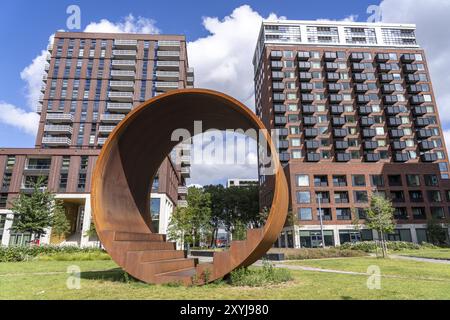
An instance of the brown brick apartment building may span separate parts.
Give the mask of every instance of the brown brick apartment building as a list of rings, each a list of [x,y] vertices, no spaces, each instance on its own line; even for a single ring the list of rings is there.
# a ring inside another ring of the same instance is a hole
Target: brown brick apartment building
[[[395,208],[396,230],[394,234],[388,235],[389,239],[418,242],[427,241],[426,222],[433,217],[444,223],[450,220],[450,189],[448,159],[437,107],[424,51],[417,45],[414,25],[302,21],[263,22],[254,58],[256,101],[256,112],[268,128],[277,129],[281,138],[279,142],[280,157],[290,184],[291,209],[298,219],[298,225],[285,227],[277,245],[292,247],[316,247],[322,243],[319,212],[322,212],[325,245],[337,245],[345,242],[375,239],[377,235],[363,226],[361,231],[356,231],[351,221],[356,217],[364,224],[364,216],[371,194],[377,192],[391,198]],[[262,206],[268,206],[272,200],[271,176],[260,175]]]
[[[0,238],[3,245],[27,243],[31,235],[15,233],[12,228],[10,201],[20,192],[29,192],[31,183],[41,176],[46,178],[47,187],[63,201],[72,225],[72,234],[65,239],[54,239],[50,233],[41,241],[48,243],[78,244],[84,246],[94,244],[86,234],[91,224],[90,193],[90,181],[95,162],[103,144],[116,125],[135,107],[154,96],[173,89],[193,87],[194,75],[188,64],[185,36],[178,35],[118,34],[58,32],[48,48],[49,52],[43,78],[42,93],[37,110],[40,115],[40,120],[35,149],[0,149],[0,227]],[[186,205],[184,198],[187,192],[186,181],[190,172],[189,146],[182,146],[173,151],[162,164],[152,187],[151,204],[153,218],[161,233],[165,233],[170,215],[176,205]]]

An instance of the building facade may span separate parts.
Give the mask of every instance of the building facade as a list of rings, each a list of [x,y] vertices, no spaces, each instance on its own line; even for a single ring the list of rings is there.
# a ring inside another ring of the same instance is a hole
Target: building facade
[[[425,54],[417,43],[414,25],[303,21],[286,21],[263,22],[253,60],[255,76],[256,113],[268,128],[277,129],[280,137],[278,144],[280,155],[290,185],[290,207],[298,222],[293,226],[286,226],[277,245],[292,247],[318,247],[324,241],[328,245],[338,245],[350,241],[371,240],[377,237],[375,233],[364,228],[365,209],[373,192],[391,198],[395,208],[396,230],[387,239],[417,242],[427,241],[426,222],[433,218],[444,224],[450,217],[450,189],[448,159],[437,107]],[[262,206],[270,206],[273,193],[273,180],[271,176],[260,175]],[[354,222],[356,217],[362,225],[362,230],[355,230]],[[320,231],[320,211],[323,219],[324,240]]]
[[[21,192],[30,192],[30,187],[40,176],[44,176],[48,189],[56,194],[57,198],[62,200],[71,225],[71,234],[63,238],[53,237],[50,229],[46,237],[41,239],[43,243],[80,245],[85,246],[96,244],[87,234],[91,224],[90,193],[90,182],[95,163],[102,147],[115,127],[131,110],[150,98],[174,89],[193,87],[194,79],[193,71],[188,64],[185,37],[180,35],[161,35],[57,32],[48,49],[47,63],[43,77],[42,92],[37,109],[40,119],[35,149],[0,149],[0,176],[2,180],[0,195],[0,236],[2,245],[16,245],[28,243],[32,235],[15,233],[10,209],[11,201]],[[186,180],[190,174],[190,144],[185,144],[174,149],[161,165],[152,185],[151,208],[155,229],[165,234],[171,213],[177,205],[186,205],[185,197],[187,193]]]

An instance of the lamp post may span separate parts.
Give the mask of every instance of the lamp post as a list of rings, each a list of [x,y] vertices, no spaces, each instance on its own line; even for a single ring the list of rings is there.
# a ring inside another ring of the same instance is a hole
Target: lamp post
[[[322,247],[325,248],[324,232],[323,227],[323,221],[321,205],[322,194],[318,192],[317,197],[319,209],[319,215],[320,225],[321,233],[322,243]]]

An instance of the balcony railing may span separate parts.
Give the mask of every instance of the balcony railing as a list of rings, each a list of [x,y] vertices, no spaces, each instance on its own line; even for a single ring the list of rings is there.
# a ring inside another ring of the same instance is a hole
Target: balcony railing
[[[107,103],[107,109],[108,111],[117,112],[123,112],[127,113],[127,112],[131,111],[133,105],[131,104],[133,103]]]
[[[181,42],[177,40],[159,40],[158,43],[158,48],[161,49],[180,50],[181,44]]]
[[[190,76],[194,76],[194,68],[188,68],[187,71],[187,75]]]
[[[67,125],[45,125],[44,130],[46,132],[52,134],[71,134],[73,133],[73,129],[71,126]]]
[[[113,60],[112,63],[112,67],[117,69],[135,69],[136,65],[136,62],[133,60]]]
[[[115,126],[105,126],[101,125],[100,127],[99,125],[99,130],[97,131],[101,134],[108,134],[112,132],[114,130]]]
[[[98,145],[104,145],[106,143],[107,139],[108,138],[98,138]]]
[[[190,167],[182,167],[180,171],[181,171],[181,175],[185,177],[189,177],[190,175]]]
[[[178,71],[157,71],[156,74],[157,79],[160,80],[179,80],[179,77],[180,75]]]
[[[179,186],[178,189],[178,193],[181,194],[187,194],[188,192],[188,187],[184,186]]]
[[[187,207],[188,205],[188,204],[187,200],[178,200],[177,205],[180,207]]]
[[[179,87],[179,83],[177,82],[157,82],[155,83],[156,89],[161,89],[159,90],[165,91],[174,89],[178,89]]]
[[[132,92],[110,92],[109,91],[108,96],[110,100],[123,101],[133,101],[134,93]]]
[[[110,87],[113,89],[130,91],[134,91],[134,87],[135,83],[132,81],[110,81]]]
[[[134,57],[135,58],[137,54],[137,51],[135,50],[113,50],[113,54],[114,58],[130,58]]]
[[[159,59],[168,60],[179,60],[180,54],[180,52],[178,51],[157,51],[157,56]]]
[[[42,141],[42,145],[43,144],[51,146],[70,146],[71,142],[71,139],[66,137],[43,137]]]
[[[124,119],[125,117],[125,115],[121,114],[102,114],[100,117],[100,121],[106,123],[117,123]]]
[[[73,121],[73,116],[72,114],[58,113],[48,113],[46,117],[46,120],[53,123],[72,123]]]
[[[157,61],[157,66],[156,64],[157,70],[178,70],[180,65],[180,62],[178,61]]]
[[[134,79],[135,77],[135,73],[134,71],[118,70],[112,70],[111,73],[111,77],[115,79]]]
[[[137,47],[138,42],[136,41],[138,40],[132,40],[118,39],[114,41],[114,46],[117,47]]]

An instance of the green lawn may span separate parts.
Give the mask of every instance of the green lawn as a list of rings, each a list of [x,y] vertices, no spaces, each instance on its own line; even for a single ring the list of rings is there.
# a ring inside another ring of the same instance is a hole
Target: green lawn
[[[437,259],[446,260],[450,260],[450,248],[439,248],[437,249],[428,249],[414,250],[410,250],[400,251],[397,255],[402,255],[409,256],[425,258]]]
[[[149,285],[124,279],[123,272],[111,261],[39,261],[15,263],[0,263],[0,299],[405,299],[450,299],[450,266],[427,263],[418,263],[411,261],[389,260],[383,261],[372,258],[346,258],[296,262],[299,264],[339,270],[352,270],[365,272],[368,265],[379,264],[383,274],[399,275],[409,277],[408,281],[394,278],[382,278],[381,290],[369,290],[366,285],[367,276],[361,275],[334,274],[312,271],[291,271],[296,280],[284,284],[258,288],[234,287],[224,283],[197,287],[178,287]],[[69,265],[78,265],[82,270],[81,290],[69,290],[66,286],[67,277],[66,270]],[[439,278],[443,280],[425,280],[424,277]]]

